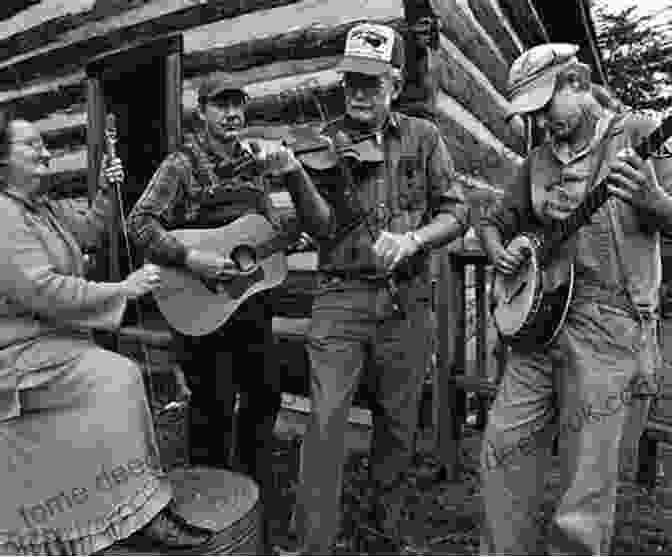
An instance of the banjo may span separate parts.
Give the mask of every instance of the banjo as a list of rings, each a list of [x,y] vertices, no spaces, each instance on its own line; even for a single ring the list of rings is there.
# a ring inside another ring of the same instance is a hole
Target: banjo
[[[581,204],[566,219],[558,220],[538,231],[522,233],[509,242],[506,247],[521,250],[526,256],[526,260],[517,273],[511,276],[495,273],[493,284],[493,315],[496,326],[504,342],[509,345],[533,347],[539,347],[550,344],[557,336],[565,321],[573,295],[575,280],[575,270],[573,262],[563,261],[551,265],[557,248],[591,220],[592,215],[609,199],[608,175],[588,192]],[[659,150],[672,134],[672,115],[634,148],[639,157],[646,159],[653,153]],[[562,276],[562,280],[558,281],[558,276]]]

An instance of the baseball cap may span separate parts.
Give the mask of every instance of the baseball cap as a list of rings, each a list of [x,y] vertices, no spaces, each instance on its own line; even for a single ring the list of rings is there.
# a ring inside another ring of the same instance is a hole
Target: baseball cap
[[[553,95],[558,74],[574,63],[578,62],[577,54],[579,46],[568,43],[548,43],[533,47],[522,54],[514,61],[509,72],[508,87],[508,92],[511,105],[508,114],[508,118],[520,113],[532,112],[540,109],[549,102]]]
[[[353,72],[374,75],[384,74],[392,68],[403,69],[405,62],[403,39],[396,30],[388,26],[378,24],[362,23],[351,28],[347,35],[343,59],[335,69],[340,72]]]
[[[243,98],[246,102],[249,97],[245,91],[243,81],[235,75],[223,72],[216,72],[208,76],[203,80],[198,89],[198,98],[200,102],[226,94],[241,94]]]

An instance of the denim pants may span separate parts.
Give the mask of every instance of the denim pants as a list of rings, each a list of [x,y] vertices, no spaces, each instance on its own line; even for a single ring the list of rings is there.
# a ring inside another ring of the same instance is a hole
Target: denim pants
[[[524,354],[513,351],[489,416],[481,456],[483,491],[486,512],[481,554],[513,554],[599,555],[608,553],[613,532],[620,454],[635,446],[649,405],[636,395],[651,393],[642,385],[647,385],[658,362],[655,328],[655,320],[638,322],[624,310],[587,300],[573,305],[562,333],[549,349]],[[546,543],[541,539],[538,520],[543,499],[545,474],[549,469],[553,439],[557,434],[559,442],[561,497],[553,517]],[[636,420],[640,428],[627,441],[624,436],[628,420]]]
[[[378,284],[329,278],[314,302],[308,346],[311,365],[311,394],[313,409],[309,426],[304,439],[304,456],[297,510],[298,527],[306,554],[329,554],[339,528],[340,498],[346,454],[345,437],[349,408],[360,381],[364,379],[375,401],[373,405],[373,435],[370,462],[371,480],[382,490],[393,491],[412,462],[414,435],[417,427],[419,399],[429,356],[431,337],[429,283],[419,279],[400,285],[400,293],[405,317],[395,313],[387,288]],[[363,378],[364,369],[372,373]]]

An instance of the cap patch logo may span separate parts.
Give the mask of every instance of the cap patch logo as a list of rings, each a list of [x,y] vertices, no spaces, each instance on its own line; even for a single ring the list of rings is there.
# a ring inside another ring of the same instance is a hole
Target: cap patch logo
[[[345,56],[353,56],[381,60],[379,61],[390,62],[394,43],[394,35],[392,30],[388,28],[376,26],[366,26],[362,25],[353,30],[348,37],[345,50]]]

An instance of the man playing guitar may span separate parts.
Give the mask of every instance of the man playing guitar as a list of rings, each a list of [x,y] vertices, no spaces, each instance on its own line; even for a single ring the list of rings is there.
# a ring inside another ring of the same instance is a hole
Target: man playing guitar
[[[625,422],[634,411],[637,392],[625,393],[654,373],[658,358],[656,339],[656,314],[661,277],[660,231],[672,229],[672,198],[666,191],[672,177],[672,159],[659,149],[646,163],[632,150],[657,127],[652,118],[603,106],[590,79],[590,68],[577,60],[578,45],[544,44],[526,51],[513,63],[509,76],[511,112],[530,115],[535,124],[547,132],[547,139],[528,154],[518,180],[509,186],[504,202],[481,221],[480,234],[485,249],[500,274],[509,277],[519,272],[531,254],[508,242],[522,234],[562,224],[599,184],[606,184],[611,197],[560,249],[546,271],[548,282],[563,281],[564,269],[573,268],[574,293],[563,328],[549,344],[514,346],[485,430],[482,454],[483,492],[486,514],[481,554],[539,554],[592,555],[607,554],[612,536],[620,454]],[[563,492],[544,548],[536,519],[543,501],[545,472],[549,464],[553,440],[558,438]]]
[[[186,135],[181,151],[167,155],[128,217],[129,234],[144,257],[160,265],[185,269],[204,279],[219,281],[235,278],[238,272],[233,262],[219,253],[189,248],[168,232],[175,229],[222,227],[251,212],[270,217],[269,175],[282,176],[296,208],[299,222],[309,227],[327,210],[301,165],[291,152],[277,142],[257,141],[253,146],[255,162],[240,172],[231,167],[247,151],[237,136],[245,125],[246,92],[229,74],[216,73],[204,80],[198,91],[198,130]],[[270,463],[272,434],[281,399],[280,376],[273,363],[272,313],[267,293],[258,293],[245,301],[228,321],[212,334],[190,336],[173,331],[181,363],[192,392],[189,426],[191,463],[225,468],[231,447],[235,392],[241,393],[237,424],[237,467],[260,483],[262,503],[266,499],[271,479]]]

